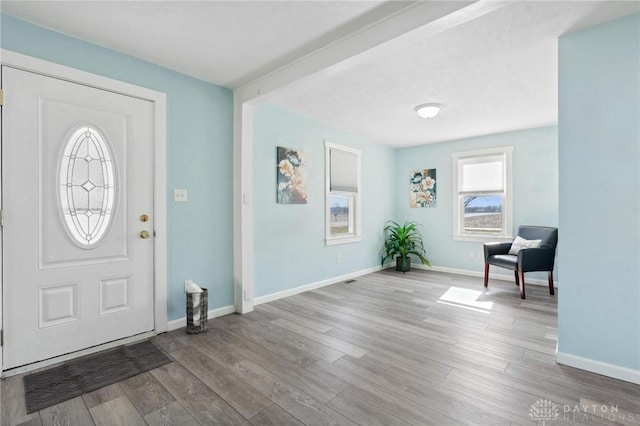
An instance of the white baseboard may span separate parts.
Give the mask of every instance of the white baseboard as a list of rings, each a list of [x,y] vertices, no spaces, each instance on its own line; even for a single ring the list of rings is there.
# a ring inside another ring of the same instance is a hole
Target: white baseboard
[[[640,384],[640,370],[636,370],[607,363],[571,354],[559,352],[557,350],[555,355],[557,363],[603,375],[636,384]]]
[[[297,294],[316,289],[329,285],[355,278],[364,275],[384,269],[380,265],[351,273],[304,285],[290,289],[254,298],[254,306]]]
[[[474,271],[455,268],[435,266],[430,267],[425,265],[412,263],[411,268],[436,271],[437,272],[441,272],[484,278],[484,271]],[[514,278],[513,274],[508,275],[502,274],[490,273],[489,278],[498,280],[514,282]],[[543,279],[526,278],[525,283],[529,284],[548,287],[548,281]],[[554,287],[558,288],[558,281],[554,281]],[[387,266],[390,267],[395,267],[395,264]]]
[[[253,304],[254,306],[319,288],[358,277],[384,269],[395,266],[395,264],[388,264],[383,267],[379,266],[372,267],[347,274],[312,283],[307,284],[290,289],[254,298]],[[412,263],[412,268],[436,271],[476,277],[483,277],[483,273],[477,271],[473,271],[461,269],[435,266],[429,267],[420,264],[414,265]],[[208,317],[209,319],[237,312],[236,307],[232,305],[227,306],[208,311]],[[167,323],[167,331],[171,331],[186,326],[186,316]],[[490,278],[495,279],[509,281],[513,280],[513,277],[499,274],[490,274]],[[547,286],[547,281],[538,279],[528,279],[527,284]]]
[[[219,308],[213,309],[208,311],[208,319],[212,319],[221,316],[237,312],[235,305],[230,305]],[[172,331],[186,326],[186,316],[172,321],[167,322],[167,331]]]

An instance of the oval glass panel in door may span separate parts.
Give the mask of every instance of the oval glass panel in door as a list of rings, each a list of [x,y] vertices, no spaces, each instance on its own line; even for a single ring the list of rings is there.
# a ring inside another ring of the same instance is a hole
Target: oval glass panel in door
[[[59,171],[59,199],[65,225],[70,235],[76,243],[85,248],[91,248],[103,237],[109,225],[113,213],[115,196],[115,172],[111,154],[104,137],[95,129],[89,126],[83,126],[74,132],[65,144]]]

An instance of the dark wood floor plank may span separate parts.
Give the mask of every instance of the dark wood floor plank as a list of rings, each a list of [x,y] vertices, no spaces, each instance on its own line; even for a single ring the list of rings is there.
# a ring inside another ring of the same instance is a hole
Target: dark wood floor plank
[[[236,313],[218,317],[216,322],[225,326],[229,328],[235,325],[248,325],[254,323],[266,323],[272,320],[277,319],[277,316],[270,313],[264,310],[254,310],[243,315]]]
[[[408,336],[403,336],[399,333],[395,334],[386,332],[380,332],[376,335],[365,331],[352,328],[348,331],[343,327],[337,327],[329,332],[332,336],[352,341],[373,351],[375,347],[380,347],[390,352],[396,351],[398,347],[402,347],[406,357],[418,360],[425,359],[431,362],[450,367],[463,369],[492,368],[498,371],[502,371],[508,366],[508,362],[492,357],[480,358],[476,355],[460,349],[454,350],[455,345],[449,345],[449,352],[443,346],[437,350],[433,349],[437,346],[436,341],[430,346],[428,341],[422,341],[418,339],[412,339]]]
[[[0,424],[5,425],[15,425],[36,419],[41,419],[38,412],[27,414],[26,410],[25,393],[24,384],[22,375],[4,378],[0,382],[0,394],[3,398],[0,398]]]
[[[451,329],[456,331],[463,328],[469,331],[476,330],[479,332],[486,329],[490,325],[498,321],[491,319],[481,317],[477,317],[472,319],[462,318],[457,315],[451,315],[451,313],[435,315],[433,309],[427,313],[426,317],[423,321],[428,324],[431,324]],[[502,324],[512,324],[512,321],[501,323]],[[416,301],[416,303],[422,303],[422,301]]]
[[[366,356],[378,357],[382,355],[393,362],[402,362],[410,364],[414,368],[435,372],[438,374],[446,374],[452,369],[449,366],[423,357],[423,348],[413,351],[404,350],[400,352],[397,351],[399,345],[404,347],[402,343],[398,343],[395,339],[397,334],[385,327],[379,326],[371,327],[370,324],[363,325],[358,319],[357,321],[349,322],[352,326],[346,326],[339,321],[335,321],[336,327],[327,333],[338,336],[343,340],[352,342],[370,351]],[[502,369],[504,364],[499,364]]]
[[[344,391],[332,400],[328,405],[331,408],[360,425],[375,426],[408,426],[410,424],[398,418],[395,414],[387,412],[379,406],[365,399],[361,398],[350,392]]]
[[[184,348],[188,346],[187,340],[190,336],[185,334],[185,329],[180,329],[172,331],[155,336],[151,339],[155,344],[169,354],[173,352]]]
[[[268,312],[279,318],[292,321],[292,322],[319,332],[324,333],[333,328],[332,326],[324,324],[321,322],[316,320],[312,320],[302,315],[295,314],[277,307],[273,304],[263,304],[256,307],[255,309]]]
[[[277,405],[273,404],[250,419],[251,424],[255,426],[303,426],[304,424],[299,421]]]
[[[130,401],[126,396],[122,396],[91,408],[90,411],[93,420],[97,426],[141,426],[146,424],[141,416]]]
[[[89,409],[122,396],[125,395],[119,383],[115,383],[106,387],[101,388],[89,393],[82,395],[83,400]]]
[[[342,388],[326,381],[320,377],[279,357],[253,347],[249,344],[233,345],[235,350],[244,355],[250,360],[261,366],[266,370],[282,379],[318,401],[325,404],[342,391]]]
[[[546,390],[550,393],[556,393],[572,403],[577,394],[578,400],[585,397],[594,400],[606,401],[608,403],[615,402],[618,406],[628,411],[636,412],[640,413],[640,385],[636,390],[624,395],[619,394],[612,396],[608,390],[604,390],[599,386],[594,386],[583,383],[578,383],[556,375],[543,373],[519,366],[514,365],[510,365],[507,369],[505,373],[519,382],[539,382],[541,388]]]
[[[318,424],[329,425],[356,425],[352,421],[317,401],[300,391],[251,361],[245,360],[236,364],[236,371],[262,393],[267,396],[292,415],[304,423],[310,425]]]
[[[241,325],[231,328],[223,325],[222,329],[231,331],[235,334],[248,340],[257,345],[261,346],[266,349],[283,357],[298,366],[303,367],[310,365],[320,358],[314,356],[307,351],[303,350],[292,345],[287,342],[280,341],[276,339],[271,339],[266,337],[259,331],[254,330],[248,325],[245,326]],[[221,326],[214,322],[213,328]]]
[[[527,350],[518,364],[516,364],[533,370],[564,378],[571,381],[597,387],[601,389],[605,389],[612,397],[616,395],[635,395],[640,402],[640,386],[629,382],[618,380],[598,374],[563,365],[557,364],[554,356],[533,351]]]
[[[202,352],[227,368],[232,369],[235,363],[243,359],[250,359],[270,372],[291,384],[318,401],[323,403],[327,402],[341,392],[342,388],[337,387],[325,381],[316,375],[263,348],[245,339],[223,329],[213,328],[208,333],[200,335],[195,346]]]
[[[450,334],[432,332],[425,327],[423,321],[419,320],[419,326],[392,319],[386,313],[383,315],[375,315],[364,310],[360,311],[352,307],[336,306],[330,305],[326,303],[317,301],[303,293],[303,294],[292,297],[288,302],[322,314],[325,318],[329,318],[334,327],[346,324],[350,326],[358,326],[374,331],[381,329],[385,329],[391,333],[403,333],[416,338],[420,337],[434,341],[438,341],[448,343],[452,341]],[[327,334],[333,335],[333,330]]]
[[[401,353],[393,352],[389,350],[376,349],[361,358],[373,363],[390,363],[404,370],[409,374],[425,379],[430,379],[435,376],[444,377],[454,368],[450,366],[424,358],[404,356]]]
[[[580,410],[586,414],[589,418],[598,417],[603,418],[627,426],[637,426],[640,422],[640,414],[639,410],[629,411],[619,406],[614,402],[607,400],[593,400],[589,398],[581,398],[579,406]]]
[[[435,389],[409,381],[402,377],[389,372],[385,369],[369,364],[365,361],[347,356],[336,362],[335,365],[362,377],[370,381],[379,387],[411,400],[426,407],[436,407],[442,413],[456,413],[464,419],[466,423],[477,425],[509,425],[510,421],[501,417],[442,393]]]
[[[18,424],[17,426],[42,426],[42,421],[40,417],[39,416]]]
[[[485,329],[492,332],[507,333],[507,334],[518,333],[530,336],[535,339],[544,338],[549,333],[555,333],[556,328],[539,324],[526,323],[520,322],[515,322],[513,323],[496,323],[488,324]]]
[[[355,395],[371,402],[382,409],[392,412],[401,420],[414,425],[462,425],[463,423],[456,420],[454,416],[447,416],[429,407],[425,407],[393,392],[390,392],[370,381],[345,369],[324,361],[320,361],[307,368],[325,377],[330,377],[334,380],[342,383],[346,390]]]
[[[310,355],[327,361],[332,362],[342,357],[345,353],[294,332],[284,328],[274,325],[273,321],[269,322],[257,322],[247,326],[243,325],[237,326],[242,330],[241,333],[245,333],[247,328],[251,329],[254,333],[260,334],[263,338],[276,340],[282,342],[286,342],[290,345]],[[231,329],[236,330],[236,326],[232,326]]]
[[[147,424],[151,426],[197,426],[199,424],[179,402],[175,401],[170,404],[144,416],[144,419]]]
[[[320,289],[315,289],[317,290],[313,290],[313,292],[322,296],[330,298],[339,300],[344,299],[344,296],[337,294],[335,294],[335,292],[328,291]]]
[[[229,328],[221,324],[216,321],[209,321],[209,327],[206,333],[198,335],[196,339],[190,340],[191,343],[197,345],[197,339],[208,339],[212,339],[219,344],[224,346],[232,344],[240,337],[232,333],[231,333]]]
[[[185,350],[191,350],[195,349],[204,353],[219,364],[229,369],[235,364],[246,358],[231,349],[231,342],[238,338],[234,335],[228,334],[222,340],[219,335],[225,331],[213,330],[210,332],[194,335],[188,340],[190,344],[189,348],[185,348]]]
[[[342,340],[334,338],[326,334],[320,333],[314,331],[299,325],[289,320],[283,319],[272,320],[271,323],[289,331],[337,350],[341,352],[358,358],[365,355],[370,351]]]
[[[459,395],[465,393],[461,388],[467,388],[466,394],[469,396],[474,391],[480,405],[494,407],[499,406],[498,411],[506,410],[516,418],[527,419],[530,407],[538,400],[549,400],[558,406],[560,411],[566,407],[574,407],[579,402],[579,394],[569,395],[557,389],[551,389],[550,393],[548,386],[538,381],[526,382],[516,382],[509,379],[506,373],[495,374],[497,373],[478,372],[474,374],[466,371],[455,370],[446,378],[456,383],[458,387],[452,388],[444,386],[442,391]],[[570,419],[561,419],[566,424],[584,424],[580,421],[574,421]],[[610,422],[594,420],[595,424],[611,424]],[[524,424],[524,419],[519,421]],[[478,392],[479,388],[483,392]]]
[[[469,404],[514,422],[521,422],[528,411],[532,402],[539,398],[534,395],[522,393],[517,396],[516,400],[529,401],[524,406],[518,407],[511,398],[519,391],[496,383],[490,386],[476,383],[472,380],[475,376],[471,376],[465,381],[453,381],[450,376],[444,376],[417,374],[413,369],[406,367],[403,363],[383,362],[378,361],[368,355],[361,360],[377,368],[388,370],[392,375],[422,388],[427,392],[441,393],[465,403]],[[511,410],[515,405],[515,411]],[[491,397],[487,397],[490,393]]]
[[[514,343],[496,342],[487,342],[486,340],[474,339],[473,340],[462,337],[457,340],[454,350],[462,350],[477,354],[479,356],[488,355],[511,362],[517,359],[521,359],[527,349],[524,348]]]
[[[171,363],[153,370],[152,373],[172,394],[187,410],[196,420],[202,424],[221,425],[248,425],[247,420],[185,368],[177,363]]]
[[[120,385],[122,389],[139,412],[143,416],[153,411],[155,411],[175,401],[175,399],[167,389],[159,383],[157,379],[149,372],[146,372],[122,381]]]
[[[447,342],[451,340],[450,336],[444,333],[439,333],[428,330],[424,327],[423,318],[418,318],[408,322],[405,318],[400,318],[386,310],[385,315],[381,315],[373,309],[365,307],[357,310],[353,309],[359,304],[350,304],[344,303],[339,306],[316,300],[309,294],[303,293],[292,298],[293,299],[300,299],[326,312],[332,313],[336,318],[343,319],[347,316],[358,318],[369,323],[385,326],[395,330],[430,338],[434,340]],[[338,317],[338,313],[343,314]]]
[[[81,397],[77,397],[44,409],[40,411],[41,421],[43,426],[74,425],[93,425],[94,423],[90,413],[82,398]]]
[[[171,355],[195,376],[247,419],[252,417],[273,403],[262,394],[257,391],[243,380],[231,370],[227,369],[213,360],[197,349],[193,350],[184,349]]]
[[[432,383],[440,391],[444,393],[490,411],[510,420],[514,423],[521,424],[527,424],[531,407],[539,400],[546,400],[550,397],[541,393],[531,393],[465,372],[456,371],[457,374],[451,374],[443,381]],[[554,420],[554,424],[567,425],[573,425],[582,424],[571,419],[559,418]],[[563,411],[562,406],[558,406],[559,412]]]

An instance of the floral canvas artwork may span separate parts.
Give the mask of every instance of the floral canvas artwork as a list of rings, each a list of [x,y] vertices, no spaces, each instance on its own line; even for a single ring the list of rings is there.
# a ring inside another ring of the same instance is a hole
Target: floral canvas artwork
[[[437,199],[436,194],[436,169],[426,169],[410,172],[410,208],[427,207],[435,207]]]
[[[307,188],[306,165],[303,152],[298,150],[281,147],[277,147],[277,203],[284,204],[307,204]]]

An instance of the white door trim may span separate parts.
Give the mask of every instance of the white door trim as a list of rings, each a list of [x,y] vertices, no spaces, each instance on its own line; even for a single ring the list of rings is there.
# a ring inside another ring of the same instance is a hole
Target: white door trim
[[[155,223],[154,264],[154,333],[160,333],[167,330],[167,242],[166,173],[166,94],[156,91],[120,81],[35,58],[11,51],[0,49],[0,64],[96,88],[142,99],[154,103],[154,131],[155,135],[154,156],[154,217]],[[4,292],[2,280],[2,266],[0,262],[0,326],[2,330],[2,299]],[[2,351],[0,351],[0,365],[4,365],[2,358]],[[2,177],[0,173],[0,190],[2,187]],[[0,151],[0,165],[2,159]]]

